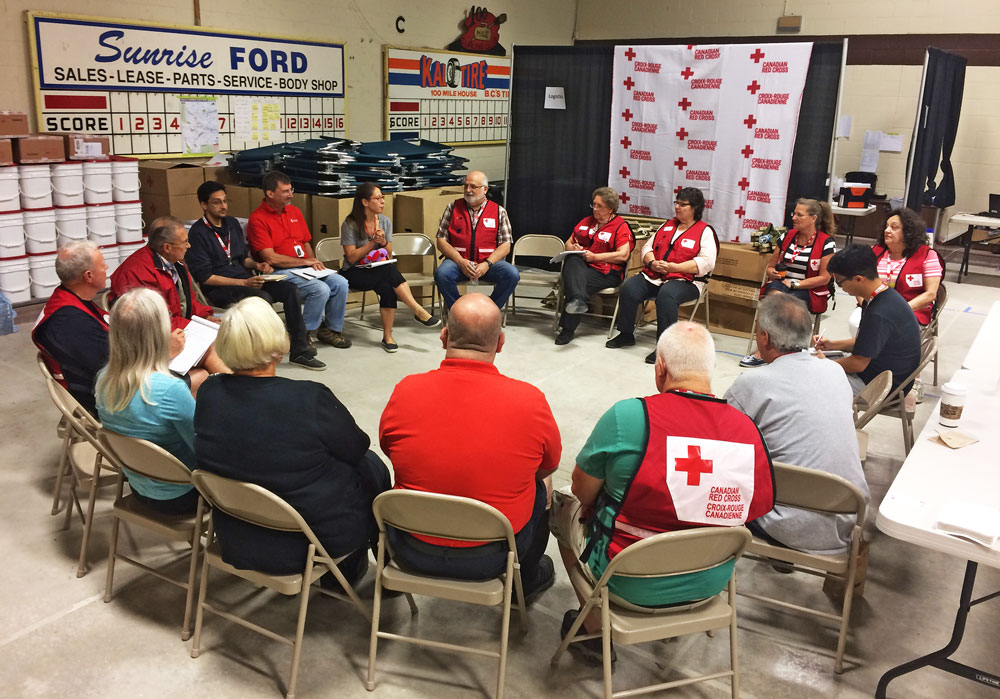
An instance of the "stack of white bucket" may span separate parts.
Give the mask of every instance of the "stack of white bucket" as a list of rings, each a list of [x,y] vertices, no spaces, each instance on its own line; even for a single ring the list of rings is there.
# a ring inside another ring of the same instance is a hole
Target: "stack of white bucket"
[[[124,258],[143,245],[141,205],[138,199],[138,160],[115,157],[113,160],[13,166],[0,168],[0,289],[13,303],[47,298],[59,283],[54,267],[57,249],[74,241],[90,240],[100,247],[111,274]]]

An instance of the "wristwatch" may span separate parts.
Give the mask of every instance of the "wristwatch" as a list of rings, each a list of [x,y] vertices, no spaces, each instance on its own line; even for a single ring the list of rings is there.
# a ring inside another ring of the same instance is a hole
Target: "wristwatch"
[[[799,288],[800,284],[799,280],[792,280],[791,284],[791,288],[796,290]]]
[[[486,258],[485,262],[488,266],[488,269],[491,269],[493,265],[493,263],[487,259]]]

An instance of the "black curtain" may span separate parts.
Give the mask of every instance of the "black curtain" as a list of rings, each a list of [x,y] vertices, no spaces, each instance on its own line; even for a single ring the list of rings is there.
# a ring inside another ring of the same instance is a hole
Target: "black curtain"
[[[951,206],[955,203],[955,186],[953,170],[950,159],[956,136],[964,90],[964,81],[967,62],[965,58],[933,48],[927,48],[928,56],[922,98],[919,107],[920,122],[914,135],[916,146],[912,154],[912,168],[906,194],[906,207],[919,212],[923,203],[940,208]],[[935,183],[939,166],[942,174],[940,183]]]
[[[565,238],[575,223],[589,213],[589,193],[597,187],[606,185],[610,154],[610,111],[613,71],[613,47],[558,47],[514,46],[513,62],[509,161],[506,190],[506,204],[515,237],[528,233],[557,235]],[[546,87],[564,87],[566,110],[545,110],[543,106]]]

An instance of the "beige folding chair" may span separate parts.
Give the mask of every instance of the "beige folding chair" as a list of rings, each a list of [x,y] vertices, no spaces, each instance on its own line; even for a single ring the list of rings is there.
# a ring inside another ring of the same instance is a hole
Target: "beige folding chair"
[[[921,350],[921,359],[915,371],[901,382],[899,386],[888,394],[876,414],[901,418],[905,453],[908,454],[913,445],[914,437],[912,424],[914,413],[906,409],[904,388],[910,385],[923,371],[936,353],[936,340],[933,336],[923,340]]]
[[[110,289],[105,289],[97,294],[94,298],[93,301],[100,309],[106,312],[110,312],[110,308],[108,304],[108,296],[110,292]]]
[[[862,391],[854,397],[853,407],[854,419],[859,446],[859,455],[862,466],[865,465],[867,455],[868,435],[862,428],[877,415],[891,387],[892,373],[887,369],[881,373],[868,383]]]
[[[846,584],[843,603],[839,615],[746,591],[745,587],[738,592],[742,596],[784,609],[791,610],[839,622],[839,631],[834,670],[838,674],[842,672],[847,633],[857,572],[858,556],[862,542],[862,529],[865,519],[866,503],[864,494],[854,485],[842,477],[822,471],[774,461],[775,503],[831,515],[853,515],[855,519],[849,549],[842,553],[827,555],[811,554],[768,543],[755,537],[748,548],[746,557],[756,560],[777,560],[788,564],[795,571],[822,577],[835,576]]]
[[[709,326],[710,318],[709,296],[707,283],[702,287],[698,298],[694,300],[681,304],[678,308],[691,308],[691,312],[688,320],[693,321],[703,300],[706,308],[705,321],[706,328]],[[653,301],[653,299],[647,299],[641,304],[637,313],[637,320],[635,326],[637,329],[643,325],[642,317],[645,315],[647,304]],[[619,311],[620,303],[620,297],[616,303],[607,337],[611,338],[616,327],[616,322]],[[611,290],[618,294],[618,288]]]
[[[435,246],[429,237],[418,233],[394,233],[391,239],[393,258],[413,257],[428,258],[432,261],[432,270],[430,274],[419,272],[401,272],[411,288],[418,287],[431,287],[431,315],[435,312],[437,296],[437,291],[434,273],[436,272],[438,259]]]
[[[522,628],[527,624],[523,590],[513,531],[509,520],[495,508],[474,499],[410,490],[392,490],[379,495],[372,505],[379,531],[379,538],[368,670],[366,688],[372,690],[375,686],[375,668],[378,638],[393,639],[436,649],[492,657],[499,661],[496,698],[503,698],[506,666],[512,590],[516,589]],[[382,589],[406,593],[413,614],[417,609],[410,593],[487,606],[502,605],[500,640],[497,651],[487,650],[379,631]],[[466,541],[506,541],[508,547],[507,562],[503,580],[469,581],[435,577],[401,570],[394,562],[386,563],[386,525],[410,533]]]
[[[74,506],[84,526],[77,568],[77,577],[81,577],[87,573],[87,551],[91,532],[98,489],[114,483],[120,468],[115,456],[107,452],[97,439],[97,433],[101,425],[63,386],[49,377],[45,383],[51,399],[61,413],[66,424],[63,440],[63,447],[58,468],[52,513],[58,512],[65,476],[69,475],[71,479],[65,512],[64,529],[68,528]],[[87,513],[83,512],[77,490],[86,490],[88,494]]]
[[[133,494],[123,495],[124,473],[119,471],[114,507],[104,601],[111,602],[116,559],[127,562],[186,591],[181,638],[186,641],[191,635],[191,616],[201,536],[204,532],[203,501],[199,495],[194,515],[172,515],[159,512],[140,502]],[[102,427],[98,433],[98,439],[108,452],[115,454],[122,465],[138,474],[163,482],[177,484],[191,484],[190,470],[175,457],[161,447],[145,440],[119,434]],[[144,528],[170,541],[188,543],[191,548],[187,579],[181,580],[171,577],[133,558],[118,551],[119,528],[122,521]]]
[[[543,257],[547,260],[565,250],[565,241],[553,235],[528,234],[522,236],[515,241],[513,246],[511,262],[518,270],[520,274],[520,279],[517,286],[511,296],[509,306],[511,314],[516,315],[516,302],[517,290],[522,287],[547,288],[557,287],[556,325],[558,322],[562,292],[561,278],[562,268],[560,264],[560,271],[550,271],[522,265],[518,268],[517,263],[518,254],[522,257],[528,256]],[[507,307],[505,307],[503,317],[503,325],[506,324]]]
[[[921,329],[921,337],[922,341],[932,337],[936,339],[939,333],[940,315],[947,304],[948,298],[948,293],[943,280],[939,285],[934,304],[931,320],[928,324]],[[938,385],[938,353],[939,349],[936,346],[933,357],[933,385]]]
[[[300,514],[284,500],[261,486],[221,477],[203,470],[192,471],[193,483],[210,507],[251,524],[279,531],[301,532],[309,543],[302,574],[275,575],[253,570],[237,569],[221,559],[221,547],[215,536],[214,521],[210,516],[200,584],[191,656],[196,659],[199,655],[204,610],[272,639],[292,646],[293,650],[290,676],[286,692],[287,699],[294,699],[310,590],[324,573],[331,572],[345,591],[346,596],[320,587],[315,588],[322,594],[349,602],[367,619],[371,618],[370,613],[338,568],[337,561],[330,556]],[[206,601],[209,573],[211,567],[288,596],[299,596],[299,607],[295,638],[289,638],[251,622],[233,613],[214,606]]]
[[[344,258],[344,250],[339,237],[333,238],[325,238],[317,243],[314,250],[315,256],[330,268],[338,270],[341,268]],[[350,290],[361,295],[361,308],[359,316],[361,320],[364,318],[368,292],[355,289]]]
[[[735,575],[729,579],[726,601],[720,593],[708,599],[687,605],[662,608],[639,607],[619,598],[608,590],[608,583],[612,576],[639,578],[674,576],[703,571],[739,558],[750,542],[751,534],[743,527],[700,527],[655,535],[631,545],[614,557],[595,587],[578,571],[570,575],[573,586],[587,596],[579,614],[551,659],[552,666],[556,664],[570,643],[595,638],[603,639],[604,698],[652,693],[705,681],[730,677],[733,698],[739,697],[739,677],[736,610],[735,605]],[[612,692],[611,642],[628,645],[710,631],[728,626],[730,634],[730,670],[617,692]],[[584,620],[594,608],[600,608],[602,623],[601,633],[576,635]]]
[[[759,299],[754,301],[755,313],[751,324],[751,328],[747,346],[746,355],[751,355],[756,339],[757,322],[759,311]],[[813,335],[819,335],[823,313],[814,313],[810,312],[813,317]],[[830,303],[834,309],[836,305],[835,296],[835,290],[831,285],[831,292],[829,298]],[[766,268],[762,276],[761,288],[768,282]]]
[[[66,464],[65,459],[69,457],[67,451],[69,443],[67,436],[69,428],[66,418],[60,413],[60,417],[56,427],[56,436],[65,443],[60,455],[60,460],[56,478],[56,482],[51,513],[53,515],[57,514],[60,499],[62,483]],[[43,358],[41,353],[36,353],[36,362],[44,381],[56,380],[54,376]]]

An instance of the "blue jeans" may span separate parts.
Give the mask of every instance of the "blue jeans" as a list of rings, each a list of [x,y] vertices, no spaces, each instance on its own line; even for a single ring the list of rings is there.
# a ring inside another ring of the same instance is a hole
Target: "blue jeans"
[[[494,263],[490,269],[480,279],[495,285],[490,297],[501,310],[513,292],[520,278],[518,270],[508,262],[502,260]],[[447,259],[440,263],[435,273],[435,281],[445,301],[446,307],[450,308],[459,298],[457,286],[461,283],[472,283],[451,259]]]
[[[297,286],[298,294],[304,305],[303,316],[306,331],[312,331],[318,329],[325,313],[326,326],[336,332],[342,332],[345,316],[348,291],[348,281],[337,272],[319,280],[308,280],[291,273],[290,270],[278,270],[289,272],[287,280]]]

